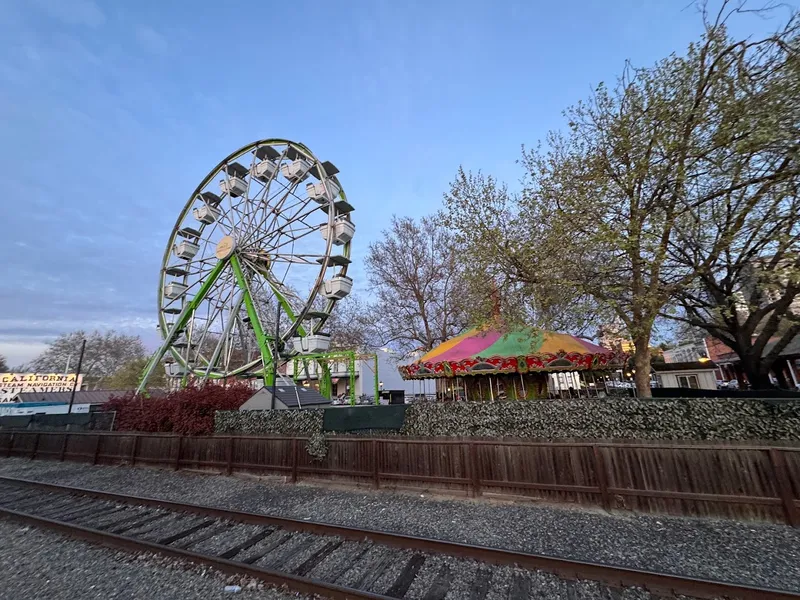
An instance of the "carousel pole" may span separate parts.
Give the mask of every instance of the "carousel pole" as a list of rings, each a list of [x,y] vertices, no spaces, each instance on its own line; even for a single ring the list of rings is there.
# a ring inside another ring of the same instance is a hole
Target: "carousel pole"
[[[525,389],[523,374],[519,373],[522,391],[523,398],[527,400],[527,395]]]

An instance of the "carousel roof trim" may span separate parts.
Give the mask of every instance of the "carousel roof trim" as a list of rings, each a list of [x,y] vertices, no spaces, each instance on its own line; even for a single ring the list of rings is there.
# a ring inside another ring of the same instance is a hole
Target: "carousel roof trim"
[[[493,373],[520,373],[531,372],[606,369],[622,363],[624,358],[615,352],[575,336],[531,328],[524,330],[505,332],[486,327],[473,329],[442,343],[411,364],[399,368],[404,379],[419,379],[435,377],[447,377]]]

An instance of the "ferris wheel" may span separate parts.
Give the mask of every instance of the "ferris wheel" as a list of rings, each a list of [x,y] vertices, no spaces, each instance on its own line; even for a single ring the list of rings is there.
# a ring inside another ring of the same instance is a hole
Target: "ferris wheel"
[[[349,295],[353,280],[347,276],[351,244],[355,228],[350,216],[353,210],[337,177],[338,169],[330,162],[321,162],[303,144],[281,139],[266,139],[249,144],[226,157],[203,179],[181,211],[164,253],[158,288],[158,322],[163,341],[145,369],[138,391],[142,391],[157,365],[163,360],[169,377],[210,379],[261,376],[268,384],[274,376],[281,356],[327,351],[331,340],[323,328],[337,301]]]

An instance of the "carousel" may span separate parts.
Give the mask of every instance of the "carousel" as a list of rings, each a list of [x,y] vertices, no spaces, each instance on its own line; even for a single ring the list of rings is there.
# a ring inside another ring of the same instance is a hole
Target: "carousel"
[[[534,329],[504,332],[489,328],[476,328],[442,343],[411,364],[398,367],[404,380],[436,379],[437,383],[437,395],[438,399],[487,400],[558,398],[600,396],[610,393],[614,386],[615,374],[624,366],[627,356],[592,343],[576,336]]]

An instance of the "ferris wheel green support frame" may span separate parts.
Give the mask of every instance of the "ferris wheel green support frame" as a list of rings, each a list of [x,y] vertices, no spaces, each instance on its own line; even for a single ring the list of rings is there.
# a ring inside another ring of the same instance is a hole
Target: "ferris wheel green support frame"
[[[159,348],[149,361],[143,373],[136,391],[138,395],[145,389],[146,382],[171,345],[175,338],[180,334],[187,324],[192,314],[216,281],[228,262],[221,259],[214,267],[198,291],[197,295],[190,300],[185,306]]]
[[[274,338],[268,338],[265,334],[253,301],[250,289],[243,272],[237,256],[234,254],[229,259],[238,285],[242,290],[245,307],[258,344],[261,352],[263,369],[262,374],[266,386],[272,385],[276,376],[277,370],[277,352],[270,348],[268,341],[275,341]],[[265,364],[264,360],[267,356],[271,357],[271,361],[270,365]]]
[[[316,361],[320,368],[319,381],[320,393],[328,399],[332,398],[332,379],[330,363],[343,360],[347,360],[350,385],[350,404],[355,406],[355,361],[365,358],[371,358],[374,363],[374,404],[379,405],[379,385],[378,362],[377,354],[360,354],[353,351],[340,350],[326,353],[304,354],[293,357],[293,379],[296,384],[299,380],[298,366],[302,363],[304,372],[309,376],[308,365],[310,361]]]

